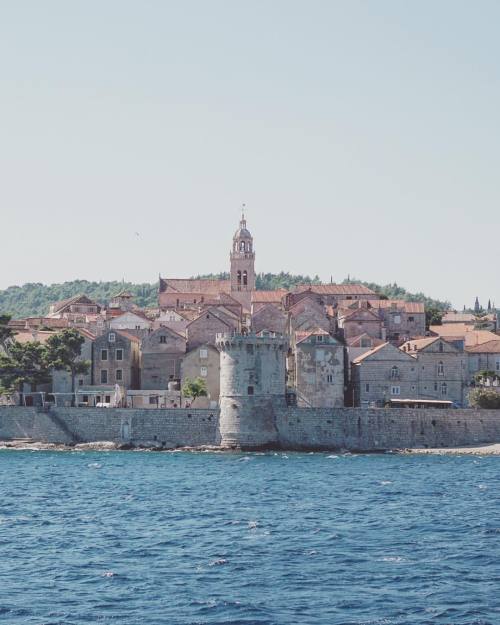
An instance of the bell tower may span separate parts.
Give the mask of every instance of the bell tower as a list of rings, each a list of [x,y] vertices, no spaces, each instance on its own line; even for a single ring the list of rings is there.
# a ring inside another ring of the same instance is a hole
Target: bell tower
[[[234,235],[233,240],[233,246],[230,255],[230,259],[231,267],[230,271],[231,289],[231,294],[248,309],[250,309],[251,293],[255,288],[255,253],[253,247],[253,239],[249,231],[248,232],[244,211],[242,215],[238,229]]]

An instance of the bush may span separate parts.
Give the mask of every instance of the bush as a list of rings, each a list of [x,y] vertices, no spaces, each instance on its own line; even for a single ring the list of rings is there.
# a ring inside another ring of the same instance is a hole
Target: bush
[[[500,393],[492,389],[477,388],[469,393],[469,402],[472,407],[475,407],[487,409],[500,409]]]

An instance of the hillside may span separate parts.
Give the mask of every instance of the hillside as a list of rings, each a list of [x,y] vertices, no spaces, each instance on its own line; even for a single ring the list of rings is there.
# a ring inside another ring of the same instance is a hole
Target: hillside
[[[51,303],[84,293],[101,304],[107,304],[113,295],[124,289],[134,293],[136,305],[143,307],[154,307],[157,302],[157,283],[151,284],[147,283],[137,284],[117,281],[103,282],[92,282],[84,280],[76,280],[60,284],[44,285],[40,283],[29,283],[22,286],[12,286],[0,292],[0,313],[8,313],[15,317],[19,317],[43,315],[47,313]],[[261,290],[269,290],[281,288],[291,289],[297,285],[307,283],[316,284],[320,282],[318,276],[312,278],[308,276],[294,275],[283,272],[279,274],[257,274],[257,288]],[[351,282],[359,282],[388,297],[406,300],[423,301],[427,307],[435,307],[443,310],[449,307],[449,303],[429,298],[421,293],[414,294],[395,284],[382,286],[372,283],[351,280]],[[227,274],[221,273],[202,276],[228,278]]]

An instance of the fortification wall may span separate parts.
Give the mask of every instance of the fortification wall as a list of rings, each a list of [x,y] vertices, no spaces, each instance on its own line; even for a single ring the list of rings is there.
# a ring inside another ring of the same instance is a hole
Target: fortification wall
[[[219,419],[218,410],[182,409],[157,410],[153,409],[52,408],[48,413],[38,412],[36,408],[12,407],[0,407],[0,439],[5,440],[16,438],[31,438],[37,441],[69,444],[80,442],[109,441],[120,443],[131,442],[135,444],[163,444],[169,447],[186,446],[217,445],[219,441],[218,423]]]
[[[251,432],[253,439],[247,430],[235,432],[232,444],[250,448],[269,445],[288,449],[321,450],[340,449],[372,451],[397,448],[428,447],[448,447],[500,442],[500,411],[486,410],[421,410],[401,409],[303,408],[274,406],[273,427],[267,431]],[[53,408],[49,413],[37,412],[37,408],[11,407],[0,407],[0,439],[29,438],[44,442],[68,443],[101,441],[128,442],[147,445],[162,444],[169,447],[212,445],[220,445],[219,410],[173,409],[169,410]],[[258,416],[255,421],[257,426],[260,421]]]
[[[485,410],[387,409],[341,408],[304,408],[290,407],[277,415],[278,436],[281,446],[287,449],[339,449],[373,451],[398,448],[450,447],[487,443],[500,442],[500,411]]]

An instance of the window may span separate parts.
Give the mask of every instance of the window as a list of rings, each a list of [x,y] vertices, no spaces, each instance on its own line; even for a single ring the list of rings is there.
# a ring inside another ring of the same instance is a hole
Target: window
[[[160,336],[160,344],[166,344],[167,341],[166,340],[167,337],[165,335],[161,335],[163,336]]]
[[[108,359],[108,350],[106,349],[102,349],[101,352],[101,360],[103,361],[107,361]]]
[[[439,346],[439,352],[442,353],[444,348],[443,349],[443,345],[440,341]]]
[[[447,394],[447,385],[444,381],[441,385],[441,394],[444,396],[448,395]]]
[[[108,396],[105,396],[105,403],[109,403],[108,404],[111,402],[111,398],[108,394]]]
[[[393,320],[394,324],[400,324],[401,322],[401,316],[399,315],[394,315]]]
[[[116,372],[116,381],[122,381],[123,379],[123,371],[121,369],[117,369]]]
[[[79,379],[79,386],[83,386],[84,381],[83,379]]]
[[[400,394],[400,386],[391,386],[391,395],[395,396],[399,396]]]
[[[436,383],[438,382],[434,383],[434,391],[437,392],[438,390],[438,383]]]
[[[140,330],[141,329],[140,325],[136,325],[135,328],[136,330]]]
[[[200,373],[201,377],[207,377],[208,372],[207,367],[203,366],[200,369]]]
[[[246,285],[248,284],[248,275],[246,269],[243,273],[243,285],[247,286]]]
[[[444,364],[441,360],[438,364],[437,371],[438,376],[444,376]]]
[[[316,337],[316,341],[319,342],[323,342],[324,338],[324,336],[322,335],[317,335]]]
[[[408,318],[408,322],[413,323],[415,320],[414,316],[409,316]]]
[[[101,371],[100,380],[102,384],[107,384],[108,380],[108,372],[106,369],[102,369]]]
[[[333,383],[333,376],[332,374],[328,374],[327,377],[327,382],[329,383]]]
[[[254,387],[252,386],[248,386],[248,387],[247,391],[248,395],[253,395],[254,393]]]
[[[108,340],[110,343],[114,343],[116,341],[116,337],[115,333],[110,333],[108,336]]]
[[[157,396],[150,396],[149,399],[149,404],[152,405],[156,405],[157,403]]]
[[[495,369],[496,371],[500,371],[500,359],[497,359],[495,365]]]
[[[240,285],[241,285],[242,278],[242,274],[240,270],[238,270],[237,273],[237,284]]]
[[[391,370],[391,378],[394,379],[398,379],[399,377],[399,370],[397,366],[393,366]]]
[[[123,359],[123,349],[117,349],[116,352],[116,360],[118,361],[122,361]]]
[[[368,393],[370,392],[370,384],[366,383],[368,384],[365,384],[365,392]]]
[[[200,349],[200,355],[199,353],[200,359],[207,359],[208,357],[208,350],[204,348]]]

